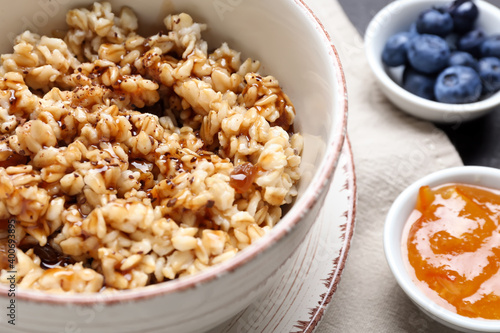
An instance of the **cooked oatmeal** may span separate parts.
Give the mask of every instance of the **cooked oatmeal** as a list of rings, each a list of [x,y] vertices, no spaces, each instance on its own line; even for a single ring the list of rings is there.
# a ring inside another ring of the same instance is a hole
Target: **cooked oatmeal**
[[[239,53],[224,44],[210,53],[207,43],[200,37],[207,25],[194,22],[188,14],[170,15],[164,19],[166,31],[145,38],[137,33],[138,21],[132,10],[125,8],[115,15],[109,3],[96,3],[89,9],[74,9],[67,13],[68,32],[60,39],[25,32],[17,37],[12,54],[2,55],[0,87],[0,257],[1,281],[7,283],[8,221],[16,220],[15,235],[17,246],[17,282],[20,287],[55,292],[94,292],[136,288],[193,274],[231,258],[266,234],[282,217],[282,205],[290,203],[296,194],[303,138],[293,130],[295,111],[293,105],[274,77],[258,75],[259,62],[250,59],[242,60]]]

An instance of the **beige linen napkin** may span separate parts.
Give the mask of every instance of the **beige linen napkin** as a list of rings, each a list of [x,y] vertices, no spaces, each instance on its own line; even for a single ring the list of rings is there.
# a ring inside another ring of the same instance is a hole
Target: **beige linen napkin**
[[[392,202],[405,187],[418,178],[437,170],[462,164],[460,157],[445,135],[430,123],[418,120],[396,109],[383,95],[378,86],[365,58],[362,39],[350,22],[336,0],[305,0],[310,7],[322,22],[329,33],[341,57],[348,85],[349,110],[349,121],[348,130],[352,145],[356,169],[358,192],[358,204],[356,228],[346,266],[337,291],[316,333],[337,332],[347,333],[374,332],[403,332],[420,333],[437,332],[444,333],[453,331],[428,318],[414,305],[397,284],[386,263],[383,250],[383,227],[386,214]]]

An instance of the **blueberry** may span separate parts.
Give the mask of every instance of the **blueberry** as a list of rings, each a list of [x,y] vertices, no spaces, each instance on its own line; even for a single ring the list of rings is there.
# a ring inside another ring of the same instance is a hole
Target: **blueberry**
[[[451,51],[453,51],[457,50],[457,45],[459,38],[458,34],[452,33],[446,36],[445,35],[445,40],[447,43]]]
[[[436,77],[432,75],[425,74],[417,71],[411,67],[407,65],[403,74],[403,88],[412,93],[420,97],[431,100],[435,100],[434,93],[434,88]]]
[[[413,35],[419,34],[417,30],[417,28],[416,23],[412,23],[408,31],[409,31],[410,34]]]
[[[500,58],[500,35],[493,35],[491,36],[486,38],[480,47],[480,52],[482,57],[495,57]]]
[[[382,60],[387,66],[394,67],[406,64],[407,58],[407,45],[412,35],[408,32],[400,32],[390,37],[386,43],[384,49],[382,53]]]
[[[457,44],[458,50],[462,51],[467,52],[476,57],[480,56],[480,48],[482,44],[486,38],[484,31],[480,29],[476,29],[467,33],[460,38]]]
[[[482,89],[481,80],[477,72],[470,67],[460,66],[451,66],[446,69],[438,76],[435,87],[435,96],[437,101],[445,103],[457,104],[470,103],[477,101],[481,94]]]
[[[408,45],[408,59],[411,65],[417,70],[424,73],[429,74],[437,73],[446,67],[448,63],[450,54],[450,50],[445,40],[440,37],[435,35],[424,34],[412,37]]]
[[[479,15],[479,11],[477,7],[472,0],[457,0],[449,7],[449,12],[453,18],[454,28],[456,32],[461,33],[465,33],[473,29],[475,23]]]
[[[479,64],[479,74],[481,79],[483,83],[483,87],[484,93],[492,93],[500,90],[500,59],[493,57],[488,57],[480,59]]]
[[[438,35],[443,37],[447,35],[453,31],[453,20],[450,13],[434,8],[423,11],[419,16],[416,22],[416,26],[417,30],[420,34],[431,34]]]
[[[478,68],[478,63],[476,59],[470,54],[466,52],[458,51],[454,51],[456,52],[451,53],[449,60],[449,66],[465,66],[470,67],[477,71]]]

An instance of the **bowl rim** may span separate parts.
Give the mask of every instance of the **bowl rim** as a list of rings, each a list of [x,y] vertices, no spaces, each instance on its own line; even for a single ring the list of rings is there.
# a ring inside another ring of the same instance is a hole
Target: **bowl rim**
[[[455,115],[463,113],[479,113],[500,105],[500,91],[482,100],[473,103],[459,104],[449,104],[428,100],[413,94],[403,88],[390,78],[381,60],[381,55],[375,54],[373,49],[376,45],[375,38],[386,25],[392,15],[398,12],[412,7],[416,5],[421,6],[426,3],[432,4],[441,3],[450,3],[451,0],[397,0],[388,4],[377,13],[370,22],[364,34],[365,46],[365,53],[369,64],[377,79],[390,93],[410,102],[410,103],[451,115]],[[485,12],[500,17],[500,8],[483,0],[475,0],[476,5],[478,6],[481,12]]]
[[[420,187],[425,185],[436,186],[454,182],[465,183],[472,185],[489,186],[481,183],[482,177],[495,178],[500,179],[500,169],[482,166],[460,166],[441,170],[434,172],[419,179],[410,185],[398,195],[388,212],[385,222],[383,235],[384,251],[387,262],[391,271],[397,282],[410,299],[424,311],[441,320],[461,328],[483,332],[500,332],[500,320],[493,320],[478,318],[469,318],[453,312],[438,305],[433,301],[413,282],[411,277],[402,261],[401,244],[401,239],[402,235],[396,231],[396,226],[404,226],[406,219],[399,219],[398,215],[405,204],[412,201],[414,206]]]
[[[144,300],[158,297],[195,288],[229,274],[246,263],[254,259],[291,233],[294,228],[319,200],[333,177],[344,143],[347,127],[347,117],[348,105],[346,81],[339,54],[326,29],[310,8],[306,5],[305,0],[286,0],[288,5],[295,6],[305,17],[305,21],[312,25],[325,45],[325,50],[328,49],[329,61],[335,74],[337,89],[332,95],[336,97],[333,102],[338,110],[330,130],[332,134],[325,148],[325,155],[306,191],[308,195],[303,197],[294,204],[294,214],[287,213],[275,228],[263,238],[228,261],[216,265],[194,275],[132,290],[124,290],[110,294],[95,293],[87,294],[53,294],[41,291],[26,289],[16,289],[16,299],[28,302],[55,305],[66,305],[91,306],[97,303],[99,304],[112,305],[127,302]],[[0,283],[0,299],[7,295],[9,286]]]

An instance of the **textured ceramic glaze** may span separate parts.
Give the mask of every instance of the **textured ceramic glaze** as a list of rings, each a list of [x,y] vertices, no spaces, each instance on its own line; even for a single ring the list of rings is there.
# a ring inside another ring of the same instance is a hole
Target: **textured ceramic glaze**
[[[122,332],[198,332],[205,331],[230,318],[245,308],[268,288],[277,271],[295,251],[313,224],[321,207],[334,172],[344,140],[347,107],[345,83],[339,59],[327,35],[305,5],[300,0],[255,0],[251,1],[231,0],[169,0],[152,0],[141,2],[129,0],[111,1],[114,11],[127,4],[137,12],[144,33],[154,33],[162,29],[161,23],[166,14],[184,11],[190,13],[196,21],[207,23],[209,28],[204,36],[214,48],[225,40],[232,48],[243,51],[243,56],[259,59],[263,63],[262,72],[275,75],[297,108],[296,129],[304,134],[303,177],[299,186],[299,197],[287,214],[271,233],[227,262],[194,276],[137,290],[122,292],[115,295],[54,295],[20,290],[16,293],[17,315],[15,327],[8,325],[5,316],[0,316],[0,332]],[[9,4],[9,10],[1,13],[0,25],[2,32],[0,52],[10,52],[12,37],[26,29],[49,35],[53,30],[65,27],[65,12],[76,6],[89,5],[93,1],[45,0],[20,0]],[[8,303],[7,288],[0,285],[0,307]]]
[[[381,58],[383,48],[388,38],[397,32],[408,31],[411,24],[415,22],[420,12],[433,6],[450,4],[452,0],[398,0],[390,4],[383,9],[373,18],[368,27],[365,36],[365,49],[369,64],[377,79],[384,94],[397,106],[402,110],[414,116],[439,123],[457,123],[479,117],[500,106],[500,92],[484,100],[474,103],[460,105],[440,103],[421,98],[403,89],[400,85],[402,73],[401,69],[393,70],[386,68],[383,64]],[[478,26],[484,29],[487,35],[500,33],[500,9],[482,0],[475,0],[480,12]]]
[[[399,285],[421,310],[432,318],[454,329],[466,332],[500,332],[500,320],[493,320],[475,319],[461,316],[437,305],[420,290],[413,282],[405,267],[401,250],[402,233],[406,222],[415,205],[420,187],[426,185],[433,187],[448,183],[462,183],[500,189],[500,170],[495,168],[468,166],[440,170],[422,178],[411,185],[400,194],[390,209],[387,216],[384,229],[384,248],[387,261]]]

